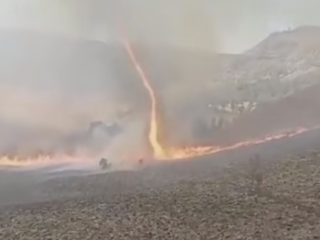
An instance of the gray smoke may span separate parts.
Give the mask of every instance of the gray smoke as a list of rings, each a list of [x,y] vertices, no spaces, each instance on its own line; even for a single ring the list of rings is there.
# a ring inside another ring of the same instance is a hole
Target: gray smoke
[[[35,147],[43,149],[51,149],[71,135],[87,128],[91,121],[100,121],[104,122],[121,121],[130,129],[130,138],[123,137],[129,145],[132,139],[139,138],[136,132],[143,136],[145,123],[136,119],[146,119],[147,99],[134,70],[128,63],[125,54],[118,43],[123,31],[134,41],[147,43],[152,46],[169,45],[174,48],[187,49],[194,53],[220,51],[236,52],[244,50],[255,44],[271,32],[306,24],[320,24],[320,18],[317,13],[319,2],[315,0],[302,1],[294,0],[245,0],[236,2],[231,0],[210,1],[206,0],[165,0],[159,1],[135,0],[129,1],[121,0],[31,0],[27,1],[13,0],[2,0],[0,4],[0,47],[1,53],[0,62],[1,66],[0,77],[0,133],[3,139],[0,144],[0,150],[13,151],[17,149]],[[171,102],[186,96],[196,96],[204,90],[193,83],[199,78],[211,78],[214,61],[211,57],[203,59],[208,65],[200,64],[196,67],[191,57],[177,57],[180,53],[175,53],[169,59],[175,59],[172,63],[161,57],[162,49],[154,54],[147,51],[146,56],[142,59],[160,90],[161,82],[176,82],[170,86],[167,99]],[[134,110],[135,113],[125,120],[121,119],[124,109]],[[172,70],[171,74],[161,70],[165,63],[170,63],[164,69]],[[184,79],[183,90],[177,82],[177,79]],[[101,42],[89,42],[85,40],[98,40]],[[154,60],[151,65],[150,54]],[[181,96],[176,92],[184,92]]]
[[[89,39],[98,39],[106,41],[114,39],[117,32],[116,25],[120,18],[129,25],[132,37],[136,37],[178,45],[189,45],[209,49],[218,49],[219,51],[238,52],[249,48],[267,36],[270,32],[305,25],[320,25],[320,18],[317,12],[320,3],[316,0],[246,0],[239,1],[227,0],[215,0],[211,1],[205,0],[165,0],[161,1],[135,0],[130,1],[120,0],[58,0],[54,1],[46,0],[31,0],[27,1],[13,0],[1,0],[0,5],[0,26],[7,28],[20,28],[59,33],[65,35],[81,37]]]

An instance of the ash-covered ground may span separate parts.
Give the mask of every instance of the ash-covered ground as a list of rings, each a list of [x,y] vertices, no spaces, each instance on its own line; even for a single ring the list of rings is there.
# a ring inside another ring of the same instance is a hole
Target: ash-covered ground
[[[280,140],[253,148],[244,148],[236,151],[184,161],[164,163],[146,167],[136,171],[127,171],[86,175],[78,172],[66,172],[54,177],[48,174],[48,169],[19,173],[8,170],[1,172],[0,199],[1,203],[0,226],[0,239],[33,239],[187,239],[319,239],[320,235],[320,184],[320,169],[319,132],[311,132],[293,139]],[[258,153],[260,157],[253,157]]]

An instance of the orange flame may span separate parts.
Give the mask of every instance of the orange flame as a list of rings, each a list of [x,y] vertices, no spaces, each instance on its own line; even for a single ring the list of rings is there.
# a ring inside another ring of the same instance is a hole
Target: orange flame
[[[47,166],[51,164],[71,163],[88,162],[88,158],[84,156],[72,156],[64,154],[56,154],[52,155],[46,154],[40,154],[36,156],[17,157],[19,156],[0,156],[0,167],[21,167],[25,168],[26,167],[35,168]]]
[[[177,148],[173,148],[169,150],[169,156],[173,159],[179,159],[188,158],[213,154],[225,151],[229,151],[237,149],[244,147],[247,147],[261,144],[266,143],[273,141],[287,138],[291,138],[313,130],[319,129],[319,127],[315,127],[313,128],[298,128],[294,130],[289,130],[276,134],[264,137],[260,139],[256,139],[248,140],[236,143],[232,145],[226,146],[205,146],[195,147]]]
[[[143,84],[149,95],[149,96],[151,103],[151,107],[149,123],[149,132],[148,136],[149,142],[152,148],[153,152],[155,158],[163,158],[167,156],[167,154],[163,145],[160,141],[160,136],[159,138],[160,132],[159,123],[158,119],[159,119],[158,115],[157,106],[157,100],[155,92],[151,85],[149,80],[146,74],[140,64],[136,56],[130,43],[127,39],[123,39],[123,43],[128,55],[138,74],[143,83]]]
[[[124,38],[122,41],[127,53],[143,84],[150,97],[151,105],[149,127],[149,142],[153,151],[153,158],[163,160],[178,159],[189,158],[199,156],[207,155],[225,151],[237,149],[243,147],[261,144],[275,140],[279,140],[285,138],[290,138],[315,129],[319,127],[316,127],[311,129],[303,128],[299,128],[294,130],[286,131],[271,136],[267,136],[260,139],[243,141],[232,145],[223,147],[221,146],[211,146],[189,147],[182,148],[178,147],[170,147],[166,148],[164,144],[160,140],[160,133],[159,112],[157,108],[158,106],[156,95],[154,90],[146,74],[137,58],[132,46],[128,39]]]

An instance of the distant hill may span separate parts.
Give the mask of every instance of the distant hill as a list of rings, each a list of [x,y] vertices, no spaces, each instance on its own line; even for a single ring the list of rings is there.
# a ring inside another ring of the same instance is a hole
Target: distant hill
[[[274,131],[299,126],[320,124],[320,117],[317,110],[317,105],[320,100],[320,27],[302,27],[291,31],[281,32],[272,34],[266,39],[250,50],[242,54],[216,56],[216,62],[220,63],[213,75],[211,82],[203,82],[208,85],[205,91],[184,105],[184,109],[180,110],[174,119],[180,116],[180,120],[173,128],[182,128],[182,139],[188,139],[192,142],[215,142],[226,141],[230,142],[246,138],[260,136]],[[205,134],[197,134],[200,124],[208,127],[201,131]],[[187,131],[193,125],[193,134]],[[245,110],[243,106],[248,106]]]
[[[248,113],[237,123],[244,127],[245,122],[259,124],[261,129],[269,125],[275,124],[279,128],[283,128],[298,125],[302,126],[304,125],[320,123],[320,116],[317,110],[317,104],[320,100],[320,62],[320,27],[312,27],[306,26],[290,31],[275,33],[271,35],[252,49],[240,56],[234,62],[242,61],[241,66],[239,63],[239,69],[234,68],[235,71],[244,73],[240,81],[246,88],[254,87],[256,96],[255,100],[261,104],[255,112]],[[247,125],[246,129],[248,132],[251,126]],[[269,99],[265,96],[268,94],[271,96]]]
[[[267,131],[284,127],[290,122],[294,125],[318,121],[318,116],[312,113],[318,100],[318,87],[320,83],[320,27],[303,27],[290,31],[274,33],[249,51],[237,55],[217,54],[164,45],[154,45],[141,42],[133,43],[139,59],[156,90],[160,100],[168,133],[173,131],[172,142],[212,141],[227,134],[232,139],[231,129],[234,134],[239,131],[238,136],[252,136],[262,133],[251,126],[258,123]],[[145,119],[149,101],[140,81],[123,48],[119,43],[106,43],[24,31],[2,31],[0,33],[0,73],[1,113],[0,122],[10,122],[15,126],[20,125],[19,120],[24,121],[22,126],[37,129],[53,129],[56,137],[57,131],[65,133],[69,128],[73,131],[85,127],[92,121],[108,121],[116,116],[119,109],[131,109],[130,113],[141,119]],[[205,135],[197,134],[199,122],[205,127]],[[270,125],[269,117],[276,117]],[[238,129],[246,129],[246,135]],[[47,116],[59,116],[59,121],[52,117]],[[304,120],[303,115],[308,115]]]

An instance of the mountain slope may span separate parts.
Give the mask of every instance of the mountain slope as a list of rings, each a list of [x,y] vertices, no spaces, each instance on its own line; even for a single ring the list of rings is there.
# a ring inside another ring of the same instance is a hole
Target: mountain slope
[[[291,126],[315,123],[319,119],[315,108],[318,101],[318,87],[320,75],[320,27],[303,27],[290,31],[273,34],[249,51],[238,55],[216,54],[166,46],[160,46],[144,43],[133,43],[137,56],[155,88],[158,95],[167,130],[169,141],[176,143],[212,142],[218,138],[226,139],[260,135],[265,132]],[[57,135],[64,137],[72,132],[85,128],[92,121],[112,121],[122,115],[122,111],[128,112],[138,119],[146,119],[149,105],[148,97],[122,46],[117,43],[106,43],[53,36],[32,32],[20,32],[0,31],[0,64],[1,122],[11,123],[11,128],[20,129],[22,133],[44,131],[56,139]],[[47,116],[60,116],[58,120]],[[262,127],[252,127],[256,124]],[[21,128],[33,129],[27,131]],[[42,134],[32,134],[37,137]]]

